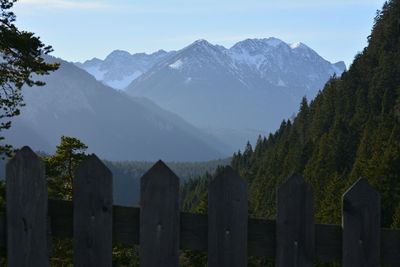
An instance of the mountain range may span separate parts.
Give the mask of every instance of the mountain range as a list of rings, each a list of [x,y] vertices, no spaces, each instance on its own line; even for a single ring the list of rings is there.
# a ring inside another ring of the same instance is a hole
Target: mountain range
[[[124,89],[129,95],[149,98],[163,108],[180,116],[185,120],[230,145],[235,150],[241,148],[249,140],[254,142],[258,135],[267,135],[277,129],[282,119],[290,117],[297,113],[303,95],[312,100],[332,75],[340,76],[346,68],[344,62],[331,63],[324,59],[303,43],[288,44],[279,39],[273,37],[262,39],[247,39],[237,43],[229,49],[219,45],[214,45],[205,40],[198,40],[181,50],[168,52],[161,50],[152,54],[131,54],[121,51],[113,51],[105,60],[93,59],[76,65],[94,75],[96,79],[117,89]],[[122,87],[129,82],[129,86]]]
[[[161,50],[152,54],[132,54],[118,50],[113,52],[104,60],[94,59],[81,63],[71,63],[49,56],[46,61],[62,63],[60,69],[49,75],[40,78],[47,86],[35,88],[23,88],[26,105],[19,116],[14,119],[12,129],[6,132],[6,141],[16,146],[29,145],[34,149],[52,154],[62,135],[79,137],[96,155],[109,160],[138,160],[195,161],[222,158],[243,147],[248,140],[254,141],[259,134],[266,135],[277,128],[281,120],[296,113],[302,96],[312,97],[335,72],[338,76],[345,68],[343,61],[332,65],[303,43],[287,44],[276,38],[243,40],[228,49],[218,45],[213,45],[205,40],[199,40],[180,50],[169,52]],[[123,84],[129,84],[122,90],[114,90],[117,84],[121,89]]]
[[[169,55],[173,53],[160,50],[154,53],[150,54],[143,53],[131,54],[125,51],[120,50],[116,50],[111,53],[103,60],[95,58],[88,60],[83,63],[74,63],[79,67],[85,70],[92,75],[98,80],[111,87],[117,89],[124,89],[135,79],[148,70],[155,64],[159,62]]]
[[[38,78],[46,83],[45,87],[23,88],[24,100],[26,106],[22,108],[21,115],[14,119],[11,129],[5,132],[6,136],[5,141],[17,147],[29,145],[34,149],[50,153],[54,151],[62,135],[73,136],[82,140],[89,148],[89,152],[95,152],[99,157],[111,160],[145,160],[154,161],[160,159],[168,161],[195,161],[221,158],[227,155],[226,146],[211,136],[201,131],[183,120],[178,116],[160,108],[147,98],[133,97],[104,85],[94,79],[91,75],[72,64],[60,59],[49,57],[47,61],[61,63],[60,68],[50,75]]]

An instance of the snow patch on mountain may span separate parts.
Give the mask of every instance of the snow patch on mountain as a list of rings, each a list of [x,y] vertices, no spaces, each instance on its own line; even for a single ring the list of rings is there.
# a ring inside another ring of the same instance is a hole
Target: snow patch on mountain
[[[345,70],[345,65],[340,63],[333,64],[323,58],[311,48],[300,42],[290,44],[276,38],[266,38],[262,39],[247,39],[239,42],[229,48],[218,45],[212,44],[205,40],[198,40],[161,60],[135,80],[125,89],[131,95],[149,98],[164,108],[178,114],[201,129],[209,129],[212,133],[219,132],[218,136],[238,149],[249,140],[254,140],[258,134],[276,130],[283,119],[287,118],[298,111],[298,105],[304,95],[311,100],[335,72],[338,76]],[[221,132],[215,129],[230,129]]]
[[[119,80],[108,80],[106,84],[111,87],[117,89],[121,90],[125,89],[128,85],[142,74],[142,72],[140,71],[135,71],[134,73],[128,76],[126,76]],[[98,79],[96,80],[100,80],[102,79]]]
[[[252,55],[248,52],[250,51],[242,50],[237,51],[232,53],[229,53],[230,57],[238,64],[245,64],[256,67],[256,69],[259,69],[261,65],[265,60],[265,56],[261,55]]]
[[[153,67],[154,65],[170,55],[174,54],[174,51],[168,52],[160,50],[151,54],[142,53],[132,54],[126,51],[120,50],[116,50],[111,53],[103,60],[95,58],[84,62],[85,63],[75,63],[75,65],[91,74],[99,81],[115,89],[123,89],[136,79]]]
[[[296,42],[291,44],[290,43],[290,48],[293,49],[299,48],[301,46],[301,42]]]
[[[328,77],[335,75],[340,76],[346,68],[343,62],[333,64],[324,59],[308,46],[301,42],[287,43],[277,38],[271,37],[270,38],[248,39],[238,42],[229,48],[210,43],[206,40],[200,39],[177,51],[168,52],[161,50],[151,54],[141,53],[133,54],[120,50],[113,51],[105,60],[93,59],[77,65],[90,73],[98,80],[116,89],[124,89],[133,83],[138,84],[146,82],[164,69],[176,71],[181,74],[179,83],[188,85],[196,83],[201,80],[206,80],[213,75],[234,80],[243,85],[246,90],[267,86],[264,84],[270,84],[286,90],[285,93],[292,96],[307,93],[307,97],[313,97],[314,93],[322,87]],[[299,88],[305,88],[300,93]],[[223,87],[224,82],[220,81]]]
[[[171,68],[177,70],[181,69],[183,67],[183,63],[182,59],[179,59],[173,63],[168,66]]]

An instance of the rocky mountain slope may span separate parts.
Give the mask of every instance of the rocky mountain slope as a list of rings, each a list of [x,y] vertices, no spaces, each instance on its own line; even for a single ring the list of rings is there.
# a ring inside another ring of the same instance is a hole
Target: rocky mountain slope
[[[62,62],[59,70],[46,77],[40,78],[48,84],[44,87],[26,88],[24,94],[26,105],[22,110],[22,115],[14,119],[12,128],[6,132],[6,142],[10,142],[16,146],[31,145],[33,149],[52,152],[60,140],[61,135],[76,136],[89,146],[90,151],[96,153],[99,157],[111,160],[155,160],[160,159],[172,161],[187,161],[216,159],[225,156],[227,148],[213,137],[199,130],[176,115],[162,109],[149,100],[144,98],[132,97],[108,87],[95,80],[91,75],[72,64],[58,59],[51,58],[48,60]]]
[[[282,119],[290,117],[298,111],[298,105],[304,95],[311,100],[330,77],[334,75],[340,76],[345,69],[344,62],[332,64],[324,59],[311,49],[302,43],[288,44],[276,38],[266,39],[248,39],[238,43],[229,49],[216,45],[211,44],[205,40],[199,40],[184,48],[167,56],[133,81],[125,90],[131,95],[136,96],[147,97],[162,107],[179,115],[189,122],[227,142],[237,149],[241,147],[249,140],[254,141],[259,134],[264,135],[277,129]]]

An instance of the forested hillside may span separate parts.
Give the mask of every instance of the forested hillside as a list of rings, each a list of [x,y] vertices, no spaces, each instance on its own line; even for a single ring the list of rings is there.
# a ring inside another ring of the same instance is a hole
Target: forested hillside
[[[128,161],[124,161],[120,162],[116,161],[103,161],[113,174],[114,204],[130,206],[138,205],[139,199],[140,183],[140,179],[154,164],[154,162]],[[215,171],[219,165],[224,165],[228,164],[230,159],[217,160],[200,162],[166,162],[167,166],[180,178],[180,183],[183,184],[198,177],[206,175]]]
[[[252,215],[273,218],[275,214],[276,188],[292,173],[301,173],[312,186],[315,194],[316,206],[316,221],[326,223],[340,223],[341,201],[342,193],[361,176],[367,178],[370,184],[380,191],[382,198],[382,222],[384,226],[400,226],[400,0],[395,0],[387,3],[377,15],[372,32],[368,39],[368,45],[355,59],[349,70],[343,74],[341,78],[332,78],[314,100],[309,103],[303,98],[298,115],[292,120],[283,121],[279,129],[265,138],[260,137],[254,149],[249,143],[243,151],[234,154],[231,164],[249,184],[250,196],[250,208]],[[209,179],[205,177],[195,185],[189,185],[197,193],[205,188],[204,184]]]
[[[318,91],[335,72],[339,77],[346,68],[343,62],[333,64],[323,58],[315,51],[303,43],[295,43],[289,44],[277,38],[270,37],[262,39],[248,39],[238,42],[230,48],[212,44],[205,40],[198,40],[186,47],[164,58],[136,79],[126,88],[126,92],[132,96],[148,98],[161,107],[176,114],[200,129],[218,138],[228,144],[233,148],[230,153],[239,150],[249,139],[253,144],[259,134],[265,135],[278,128],[281,120],[294,114],[303,95],[314,97]]]
[[[355,59],[349,70],[339,78],[332,78],[314,100],[309,105],[304,98],[301,104],[299,113],[294,120],[283,121],[278,131],[265,138],[260,138],[253,150],[249,144],[243,153],[235,153],[231,164],[250,183],[251,207],[252,214],[259,216],[275,217],[275,194],[277,186],[292,173],[302,173],[314,189],[316,202],[316,221],[327,223],[340,223],[341,195],[360,176],[365,177],[382,195],[382,223],[386,227],[400,222],[400,11],[400,0],[393,0],[385,4],[382,10],[377,14],[372,32],[368,39],[368,45]]]

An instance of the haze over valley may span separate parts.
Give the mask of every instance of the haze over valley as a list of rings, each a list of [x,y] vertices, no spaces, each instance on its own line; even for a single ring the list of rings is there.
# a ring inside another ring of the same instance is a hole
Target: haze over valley
[[[296,113],[303,96],[311,100],[332,75],[340,76],[346,68],[344,62],[331,63],[320,56],[312,49],[301,42],[288,44],[279,39],[271,37],[263,39],[248,39],[238,42],[229,49],[219,45],[214,45],[205,40],[198,40],[180,50],[167,52],[163,50],[150,54],[141,53],[131,54],[125,51],[115,50],[103,60],[95,58],[76,65],[91,74],[99,81],[111,87],[124,91],[131,96],[148,98],[165,110],[171,111],[204,132],[213,136],[226,145],[230,153],[243,148],[247,141],[254,143],[259,134],[263,136],[276,130],[283,119],[289,118]]]

